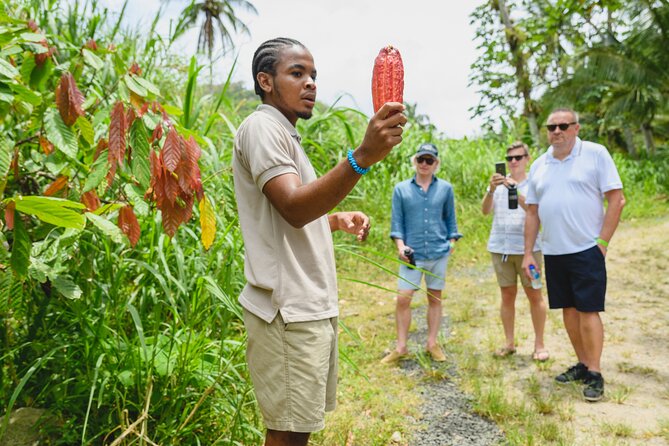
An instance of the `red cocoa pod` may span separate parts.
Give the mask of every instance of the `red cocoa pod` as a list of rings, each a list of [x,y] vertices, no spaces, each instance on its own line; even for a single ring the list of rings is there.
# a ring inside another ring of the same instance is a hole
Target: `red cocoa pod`
[[[386,102],[403,102],[404,76],[404,69],[402,59],[398,50],[391,45],[389,45],[381,49],[375,60],[372,79],[372,94],[374,110],[375,114]]]

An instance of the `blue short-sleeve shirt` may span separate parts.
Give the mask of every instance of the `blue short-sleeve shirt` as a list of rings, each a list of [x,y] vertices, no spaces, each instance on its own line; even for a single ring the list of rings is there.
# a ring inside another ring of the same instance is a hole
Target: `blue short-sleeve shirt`
[[[441,258],[449,252],[451,239],[458,239],[463,236],[458,232],[455,210],[454,190],[451,184],[444,180],[434,177],[427,191],[423,190],[414,177],[399,183],[394,188],[392,203],[391,230],[390,237],[394,239],[402,239],[406,245],[414,249],[415,259],[430,260]]]

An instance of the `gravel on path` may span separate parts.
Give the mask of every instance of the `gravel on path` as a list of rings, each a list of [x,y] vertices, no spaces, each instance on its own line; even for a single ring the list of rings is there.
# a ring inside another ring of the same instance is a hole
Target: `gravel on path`
[[[468,395],[458,389],[457,384],[448,378],[457,376],[457,372],[453,364],[432,362],[432,366],[438,368],[445,377],[437,379],[426,374],[422,366],[414,359],[400,361],[399,367],[404,372],[424,381],[420,388],[423,401],[421,408],[422,418],[417,421],[418,427],[407,443],[412,446],[485,446],[502,444],[505,436],[494,422],[473,413]],[[412,317],[415,322],[416,329],[409,334],[410,350],[417,351],[423,350],[427,338],[426,307],[422,306],[412,310]],[[450,333],[448,318],[444,317],[442,321],[442,334]]]

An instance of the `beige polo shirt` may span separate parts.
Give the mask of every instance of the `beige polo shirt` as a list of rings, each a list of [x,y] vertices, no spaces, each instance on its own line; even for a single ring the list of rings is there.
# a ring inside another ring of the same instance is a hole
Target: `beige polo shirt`
[[[325,215],[298,229],[290,225],[271,204],[262,191],[269,179],[285,174],[297,174],[304,185],[317,179],[316,174],[300,143],[300,138],[294,126],[274,107],[262,104],[242,123],[237,132],[234,143],[233,164],[234,183],[240,223],[245,246],[245,274],[247,282],[239,298],[241,306],[269,323],[280,312],[285,322],[293,322],[317,320],[338,316],[336,272],[331,231]]]

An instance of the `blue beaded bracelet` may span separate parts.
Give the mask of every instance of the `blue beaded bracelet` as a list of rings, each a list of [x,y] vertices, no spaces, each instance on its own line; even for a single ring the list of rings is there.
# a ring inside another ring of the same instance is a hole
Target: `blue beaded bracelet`
[[[369,172],[371,168],[363,168],[359,166],[353,156],[353,150],[349,149],[347,154],[347,158],[349,163],[355,172],[361,175],[363,175]]]

